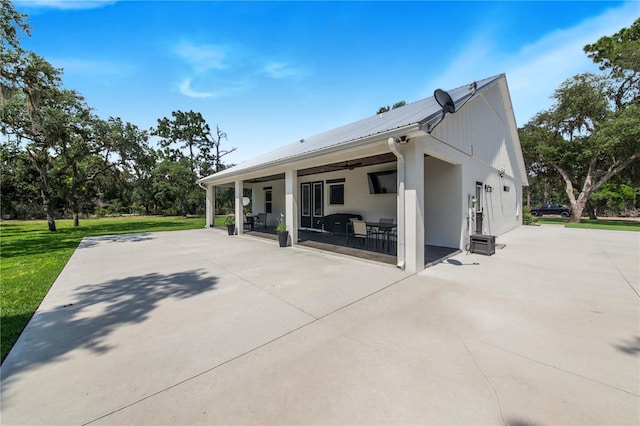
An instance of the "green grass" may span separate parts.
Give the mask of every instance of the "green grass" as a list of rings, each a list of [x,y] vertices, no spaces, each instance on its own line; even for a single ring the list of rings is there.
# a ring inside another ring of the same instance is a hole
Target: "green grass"
[[[3,361],[53,283],[82,239],[88,236],[94,236],[192,229],[204,228],[205,218],[159,217],[145,217],[86,219],[80,221],[80,227],[74,228],[71,220],[56,220],[57,233],[48,233],[46,221],[5,221],[0,223],[0,250],[1,255],[0,268],[0,335],[1,357]],[[224,217],[216,217],[216,225],[221,227]]]
[[[633,231],[640,232],[640,221],[626,220],[614,220],[600,219],[594,220],[586,219],[582,219],[580,223],[570,223],[567,219],[561,218],[556,218],[542,217],[537,220],[537,224],[554,224],[563,225],[568,228],[600,229],[607,230],[612,230]]]

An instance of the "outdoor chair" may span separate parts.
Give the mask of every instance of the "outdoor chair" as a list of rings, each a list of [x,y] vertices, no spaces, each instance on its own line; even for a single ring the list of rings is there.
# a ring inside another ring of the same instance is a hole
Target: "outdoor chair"
[[[381,226],[371,231],[371,236],[375,237],[376,243],[376,248],[378,247],[378,243],[381,239],[384,249],[384,242],[388,239],[389,235],[388,235],[392,228],[388,227]],[[394,223],[394,219],[390,218],[380,218],[378,222],[382,225],[389,224],[389,225]]]
[[[353,236],[357,239],[362,239],[364,246],[368,248],[369,244],[369,240],[370,234],[366,225],[365,221],[355,219],[351,219],[352,226],[353,230]]]
[[[265,213],[259,213],[254,221],[254,227],[260,227],[264,229],[266,229],[267,223],[267,214]]]

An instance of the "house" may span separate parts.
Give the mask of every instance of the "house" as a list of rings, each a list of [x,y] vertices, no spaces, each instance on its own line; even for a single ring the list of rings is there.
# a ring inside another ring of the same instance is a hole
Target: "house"
[[[522,224],[522,187],[528,185],[526,172],[506,78],[503,73],[448,91],[438,91],[431,97],[301,140],[199,180],[198,184],[206,190],[206,226],[213,226],[215,209],[214,186],[231,186],[235,188],[235,217],[242,215],[243,189],[251,188],[253,213],[266,212],[269,225],[275,225],[283,213],[294,246],[301,230],[322,229],[322,217],[334,213],[354,213],[363,216],[364,220],[376,221],[380,218],[394,218],[397,222],[397,266],[411,272],[423,271],[425,244],[465,250],[472,234],[500,235]]]

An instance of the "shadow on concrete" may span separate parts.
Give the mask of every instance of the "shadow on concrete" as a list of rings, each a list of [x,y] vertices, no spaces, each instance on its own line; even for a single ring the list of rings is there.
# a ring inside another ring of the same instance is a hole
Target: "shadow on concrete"
[[[68,300],[53,308],[40,310],[36,312],[0,368],[4,390],[10,384],[11,378],[25,371],[56,360],[77,349],[86,349],[99,354],[106,352],[113,348],[106,342],[108,336],[118,328],[132,324],[144,322],[161,301],[172,298],[178,300],[188,298],[213,289],[218,281],[215,277],[205,277],[202,269],[165,275],[154,273],[109,281],[99,284],[85,285],[78,288],[70,295]]]
[[[622,352],[633,356],[640,357],[640,336],[634,336],[628,340],[623,341],[621,344],[614,345],[615,348]]]
[[[80,243],[77,248],[80,249],[89,248],[103,242],[116,243],[141,242],[151,240],[153,239],[150,233],[139,233],[137,234],[129,234],[113,235],[94,237],[85,237]]]
[[[505,420],[505,426],[535,426],[539,424],[529,420],[514,418],[508,418],[506,419]]]
[[[447,259],[446,262],[447,263],[451,265],[458,266],[477,266],[480,264],[477,262],[467,263],[463,263],[456,259]]]

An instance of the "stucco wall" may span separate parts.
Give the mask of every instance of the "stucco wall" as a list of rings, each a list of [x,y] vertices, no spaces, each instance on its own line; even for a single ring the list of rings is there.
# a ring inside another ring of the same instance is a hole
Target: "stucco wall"
[[[265,188],[271,187],[272,191],[272,213],[267,214],[267,222],[268,226],[276,226],[279,221],[281,213],[285,214],[285,183],[284,178],[280,180],[278,180],[255,183],[251,185],[252,191],[252,201],[251,208],[254,215],[266,212]]]
[[[462,189],[462,166],[450,164],[432,157],[428,157],[424,159],[425,174],[425,244],[447,247],[459,247],[460,241],[460,225],[463,221],[463,215],[460,208],[460,193]]]
[[[361,214],[366,221],[377,221],[381,218],[392,218],[397,222],[397,194],[370,194],[368,184],[367,173],[381,171],[396,170],[396,163],[388,163],[373,166],[356,168],[352,170],[341,170],[298,178],[298,197],[300,185],[304,183],[322,181],[324,185],[324,215],[335,213],[348,213]],[[273,192],[273,202],[272,209],[273,213],[268,215],[268,225],[273,226],[277,225],[281,213],[285,213],[285,180],[270,181],[251,184],[253,191],[252,210],[254,214],[265,212],[265,187],[271,187]],[[326,182],[335,179],[344,179],[345,196],[343,205],[329,205],[329,188],[331,184]]]
[[[324,181],[324,214],[341,213],[352,213],[362,215],[364,220],[371,221],[376,221],[381,218],[392,218],[396,221],[397,194],[370,194],[368,184],[367,173],[378,171],[396,170],[396,163],[388,163],[375,166],[356,168],[352,170],[343,170],[298,178],[298,184],[309,182]],[[345,178],[345,193],[343,205],[329,205],[329,184],[325,181]]]
[[[482,233],[489,235],[500,235],[521,225],[521,188],[508,176],[501,177],[494,169],[478,161],[470,159],[466,165],[463,174],[463,188],[461,200],[463,217],[463,223],[461,235],[461,249],[468,241],[468,224],[467,220],[470,197],[475,195],[476,182],[481,182],[483,187],[478,208],[482,207],[483,213],[483,222]],[[475,233],[475,223],[471,224],[471,234]],[[487,185],[493,189],[490,192],[486,190]],[[507,191],[503,190],[506,185],[510,189]]]

